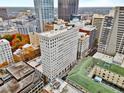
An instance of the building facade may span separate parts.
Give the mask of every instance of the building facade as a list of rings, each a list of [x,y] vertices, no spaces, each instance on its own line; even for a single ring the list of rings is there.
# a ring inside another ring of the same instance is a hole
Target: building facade
[[[107,81],[112,83],[113,84],[118,86],[119,87],[124,88],[124,77],[123,76],[112,72],[108,70],[102,68],[98,66],[95,66],[92,70],[90,74],[98,76]]]
[[[80,59],[83,57],[84,57],[88,54],[89,46],[89,35],[84,34],[86,33],[81,33],[81,32],[79,33],[81,34],[78,40],[78,48],[77,53],[78,51],[77,56],[77,58]]]
[[[47,76],[50,80],[52,80],[58,77],[63,78],[61,77],[65,76],[72,66],[76,63],[77,55],[78,36],[78,31],[76,27],[72,27],[70,28],[57,31],[53,31],[44,33],[41,34],[41,50],[42,56],[43,70],[43,74]]]
[[[58,0],[58,18],[61,19],[66,20],[64,21],[69,21],[71,16],[71,15],[79,13],[78,12],[78,8],[79,0]]]
[[[97,39],[99,39],[100,32],[102,24],[104,17],[103,15],[94,14],[93,17],[92,21],[92,25],[95,25],[97,29],[96,36]]]
[[[54,0],[34,0],[35,11],[37,19],[37,24],[39,27],[38,26],[38,31],[36,32],[43,32],[45,27],[45,24],[50,23],[52,23],[54,20]]]
[[[99,43],[99,49],[97,50],[104,51],[104,53],[111,55],[116,55],[114,54],[119,53],[124,54],[124,19],[123,21],[124,15],[124,7],[116,7],[115,10],[114,16],[114,20],[112,19],[110,23],[109,19],[107,23],[105,21],[105,24],[109,24],[111,23],[110,27],[109,25],[110,28],[108,28],[112,31],[107,31],[104,33],[109,33],[107,34],[109,35],[105,34],[105,38],[104,36],[99,37],[102,38],[100,39],[104,41],[101,42],[105,42],[104,46],[101,47],[101,46]],[[104,25],[103,23],[103,27],[104,29]],[[105,31],[101,32],[102,33]],[[102,48],[101,50],[100,47]],[[104,39],[102,39],[103,37]],[[109,34],[110,33],[110,36]]]
[[[29,34],[30,42],[33,46],[38,47],[40,46],[40,41],[39,34],[36,32],[32,32],[30,33]]]
[[[105,16],[104,20],[102,24],[100,35],[98,46],[98,52],[105,53],[106,53],[108,46],[109,41],[110,43],[110,36],[112,31],[113,23],[114,20],[112,16]]]
[[[95,48],[94,47],[94,45],[96,37],[96,30],[97,30],[95,26],[91,25],[87,25],[79,29],[79,32],[82,32],[87,34],[88,36],[89,34],[89,49]]]
[[[0,42],[0,64],[2,64],[6,62],[9,63],[13,62],[13,57],[11,47],[9,43],[10,42],[4,39],[1,39]]]
[[[4,82],[0,87],[1,87],[0,89],[0,93],[41,93],[41,90],[44,85],[43,79],[44,81],[42,73],[39,72],[39,71],[25,63],[26,62],[17,62],[19,63],[15,63],[12,65],[8,66],[5,70],[7,75],[5,75],[1,77],[3,79],[0,79]]]
[[[36,32],[37,30],[36,20],[31,21],[27,21],[23,20],[25,21],[16,21],[16,23],[14,25],[15,28],[17,29],[18,33],[23,34],[29,34],[31,32]]]

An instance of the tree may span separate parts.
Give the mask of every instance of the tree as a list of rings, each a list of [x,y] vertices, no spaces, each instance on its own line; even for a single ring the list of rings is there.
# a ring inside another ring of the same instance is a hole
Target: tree
[[[22,41],[22,37],[21,34],[17,34],[16,37],[17,38],[21,41]]]
[[[5,35],[2,37],[10,42],[14,39],[13,38],[12,35]]]

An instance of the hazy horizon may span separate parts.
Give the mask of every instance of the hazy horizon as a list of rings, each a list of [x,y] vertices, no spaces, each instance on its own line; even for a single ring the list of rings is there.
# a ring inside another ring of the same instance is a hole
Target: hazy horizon
[[[120,6],[124,6],[124,0],[80,0],[79,5],[79,7],[111,7]],[[1,0],[0,3],[0,7],[33,7],[34,5],[33,0]],[[58,5],[58,1],[56,0],[54,0],[54,6],[57,7]]]

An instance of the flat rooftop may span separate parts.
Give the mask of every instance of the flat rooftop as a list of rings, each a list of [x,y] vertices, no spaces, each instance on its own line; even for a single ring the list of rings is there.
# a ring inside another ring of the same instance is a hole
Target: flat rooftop
[[[106,62],[111,63],[113,62],[113,57],[108,55],[106,55],[102,53],[96,52],[93,56],[94,58],[99,59],[100,59]]]
[[[124,55],[119,53],[115,53],[117,54],[115,55],[113,61],[121,65],[122,64],[124,63]]]
[[[92,31],[96,29],[96,26],[91,25],[87,25],[85,26],[80,29],[88,31]]]
[[[88,70],[89,72],[88,68],[91,68],[95,66],[96,65],[100,67],[108,70],[117,74],[124,76],[124,68],[121,67],[117,65],[109,63],[106,63],[106,62],[99,59],[94,58],[90,57],[88,57],[84,59],[68,74],[67,80],[71,81],[72,83],[81,87],[82,88],[83,88],[91,93],[117,93],[116,91],[106,85],[102,84],[103,83],[98,83],[94,81],[89,77],[88,76]]]
[[[38,57],[34,59],[27,62],[27,64],[31,66],[32,68],[36,69],[40,72],[43,73],[43,70],[41,61],[41,57]]]
[[[59,88],[55,89],[53,87],[50,83],[43,88],[44,91],[45,89],[45,92],[42,92],[40,93],[46,93],[46,92],[49,93],[82,93],[82,92],[70,85],[66,82],[62,80],[57,78],[56,80],[56,84],[58,81],[60,85]]]
[[[2,44],[6,44],[10,42],[5,39],[0,39],[0,46]]]
[[[68,27],[62,30],[56,30],[58,31],[53,30],[48,32],[41,33],[40,35],[42,36],[49,37],[49,38],[63,33],[71,29],[73,29],[73,27],[69,26],[71,27]]]
[[[30,66],[23,62],[19,62],[14,64],[13,65],[8,67],[7,69],[9,72],[10,73],[18,80],[22,79],[22,78],[31,73],[34,72],[34,69]]]
[[[24,88],[30,86],[28,85],[32,84],[33,80],[33,77],[35,80],[34,75],[34,73],[31,74],[27,76],[27,77],[22,80],[18,82],[15,78],[13,78],[9,81],[0,87],[0,93],[20,93],[20,91],[24,89]]]
[[[0,69],[0,78],[3,78],[9,75],[9,73],[5,70],[7,69]]]

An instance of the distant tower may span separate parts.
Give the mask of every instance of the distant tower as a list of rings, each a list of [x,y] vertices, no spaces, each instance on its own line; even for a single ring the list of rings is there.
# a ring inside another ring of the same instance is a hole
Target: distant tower
[[[92,21],[92,25],[96,26],[97,29],[96,34],[96,38],[99,39],[100,30],[101,30],[102,23],[104,19],[104,16],[103,15],[95,14],[94,13]]]
[[[6,8],[0,8],[0,18],[1,16],[3,20],[7,20],[8,19],[8,15],[7,10]]]
[[[77,14],[78,12],[78,10],[79,0],[58,0],[58,18],[61,19],[68,21],[70,20],[70,16],[74,14]]]
[[[37,21],[38,25],[37,23],[38,27],[38,31],[36,32],[40,32],[38,33],[43,32],[44,32],[45,24],[50,23],[52,23],[54,20],[54,0],[34,0],[35,11],[36,13]]]

